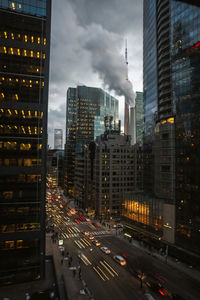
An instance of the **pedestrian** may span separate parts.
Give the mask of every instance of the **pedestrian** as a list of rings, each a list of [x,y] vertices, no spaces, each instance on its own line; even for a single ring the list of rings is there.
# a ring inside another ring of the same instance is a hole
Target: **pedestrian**
[[[63,264],[63,259],[61,259],[61,264]]]
[[[68,263],[68,267],[71,267],[71,261],[69,259]]]
[[[76,273],[76,269],[73,269],[73,277],[75,277]]]

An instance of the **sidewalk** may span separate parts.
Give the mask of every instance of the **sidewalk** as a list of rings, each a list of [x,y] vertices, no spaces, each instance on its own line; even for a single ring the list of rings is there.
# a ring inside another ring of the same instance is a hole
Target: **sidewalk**
[[[78,274],[77,273],[75,277],[73,277],[73,271],[69,269],[68,265],[68,261],[65,259],[63,260],[63,264],[61,263],[61,259],[63,259],[61,252],[58,247],[57,243],[54,244],[51,239],[51,234],[47,234],[46,237],[46,255],[52,255],[53,257],[56,273],[58,283],[58,287],[60,296],[60,300],[86,300],[91,299],[90,293],[85,285],[84,279],[83,281],[78,278]],[[89,294],[90,295],[81,295],[79,290],[83,290],[85,287]],[[76,267],[78,266],[73,263],[72,262],[72,266]]]

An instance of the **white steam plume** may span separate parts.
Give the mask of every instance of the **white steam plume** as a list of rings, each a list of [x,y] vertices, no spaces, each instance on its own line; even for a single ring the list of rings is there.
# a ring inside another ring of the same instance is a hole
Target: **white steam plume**
[[[121,38],[116,34],[103,29],[101,25],[93,24],[87,31],[87,37],[82,41],[83,46],[86,50],[90,51],[91,57],[91,61],[94,71],[98,73],[99,77],[103,80],[105,87],[111,91],[115,91],[118,96],[125,96],[125,101],[131,106],[135,106],[135,96],[131,82],[126,80],[126,66],[125,61],[123,56],[119,54],[119,48],[123,42]]]

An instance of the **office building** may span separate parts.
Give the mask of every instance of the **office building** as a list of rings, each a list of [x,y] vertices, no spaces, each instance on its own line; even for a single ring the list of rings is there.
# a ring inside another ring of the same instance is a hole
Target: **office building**
[[[0,222],[0,284],[2,285],[44,278],[45,248],[45,196],[46,174],[47,122],[48,96],[49,65],[51,1],[29,1],[30,3],[23,1],[0,1],[0,97],[1,101],[0,116],[0,193],[1,197]]]
[[[64,150],[50,149],[47,152],[47,173],[49,177],[49,182],[51,182],[52,183],[48,186],[51,188],[58,187],[58,186],[63,188],[64,186]]]
[[[54,129],[54,149],[57,149],[62,150],[63,148],[63,130],[61,129]]]
[[[104,132],[104,116],[108,115],[112,115],[114,122],[118,122],[118,100],[113,97],[101,89],[92,87],[80,86],[76,88],[69,88],[67,93],[66,134],[65,161],[65,190],[67,194],[74,195],[74,181],[75,163],[75,159],[76,153],[80,153],[84,151],[84,148],[98,136]]]
[[[90,144],[82,155],[78,157],[77,168],[75,174],[75,191],[76,199],[81,199],[83,208],[87,209],[89,215],[102,219],[110,220],[119,219],[121,215],[121,203],[123,198],[123,194],[130,191],[136,190],[136,182],[137,184],[136,175],[137,166],[136,155],[136,148],[130,144],[130,136],[120,134],[120,127],[114,128],[109,125],[104,133],[96,138],[95,142],[90,143]]]
[[[141,145],[143,144],[144,126],[144,109],[143,96],[143,92],[136,92],[135,106],[136,124],[136,143],[139,143],[137,144]]]
[[[200,106],[199,101],[200,87],[198,74],[200,67],[200,1],[170,0],[144,0],[144,115],[145,121],[144,140],[144,192],[139,195],[132,196],[132,201],[143,203],[147,203],[148,195],[150,204],[153,198],[154,204],[161,203],[160,217],[152,211],[154,219],[162,220],[162,225],[157,236],[161,238],[159,247],[168,247],[169,253],[184,260],[193,265],[198,265],[200,257],[200,248],[198,242],[200,238],[200,223],[199,219],[200,205],[198,200],[200,192],[200,179],[199,175],[200,165],[199,145],[200,129]],[[151,222],[151,231],[148,224],[143,224],[143,233],[150,237],[152,228],[156,234],[156,222]],[[146,208],[145,214],[149,215],[150,211]],[[153,41],[152,46],[149,44]]]

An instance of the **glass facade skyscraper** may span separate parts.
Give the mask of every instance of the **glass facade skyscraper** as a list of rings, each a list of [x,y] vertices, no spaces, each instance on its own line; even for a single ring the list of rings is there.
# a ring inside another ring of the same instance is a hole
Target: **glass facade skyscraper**
[[[174,107],[175,117],[175,147],[176,151],[175,166],[175,179],[176,223],[176,242],[182,246],[192,250],[200,255],[200,248],[199,244],[200,236],[200,204],[199,200],[200,190],[200,103],[200,79],[199,75],[200,69],[200,2],[199,7],[186,3],[182,3],[175,1],[171,1],[170,47],[171,53],[171,78],[172,102]]]
[[[118,123],[118,100],[113,97],[101,89],[97,88],[83,86],[79,86],[76,88],[69,88],[67,94],[67,103],[66,138],[65,160],[66,164],[65,179],[65,184],[67,193],[74,195],[74,177],[75,157],[75,153],[80,153],[84,151],[84,147],[86,146],[98,136],[104,132],[104,117],[107,115],[112,115],[114,122]]]
[[[157,57],[156,38],[157,40],[156,31],[156,0],[145,0],[143,7],[143,73],[144,109],[144,125],[143,150],[144,163],[143,167],[144,171],[144,187],[146,191],[152,193],[154,182],[152,174],[153,174],[153,168],[152,170],[154,156],[152,152],[155,118],[157,111]]]
[[[200,192],[200,181],[199,177],[200,165],[199,141],[200,133],[200,105],[199,100],[200,86],[199,82],[200,54],[200,1],[174,0],[144,0],[144,111],[145,115],[144,148],[144,160],[147,147],[152,141],[152,161],[148,161],[155,181],[152,186],[152,191],[156,199],[164,200],[163,217],[163,240],[170,242],[177,249],[187,250],[192,256],[197,258],[200,254],[200,250],[198,242],[200,238],[200,205],[198,200]],[[148,132],[150,133],[148,122],[148,112],[151,105],[155,110],[154,119],[152,118],[153,131],[149,139],[146,138]],[[156,97],[151,98],[152,82],[156,83]],[[151,64],[150,53],[156,61],[151,74]],[[148,44],[155,37],[151,49],[147,51]],[[144,188],[148,187],[149,182],[144,180]],[[148,171],[143,178],[148,178]]]
[[[136,142],[140,145],[144,144],[143,143],[144,127],[144,111],[143,96],[143,92],[136,92],[136,97],[135,101],[136,109]]]
[[[0,284],[2,285],[44,278],[45,236],[45,200],[47,121],[49,66],[50,19],[51,7],[51,1],[10,1],[0,0],[0,119],[0,207]]]

